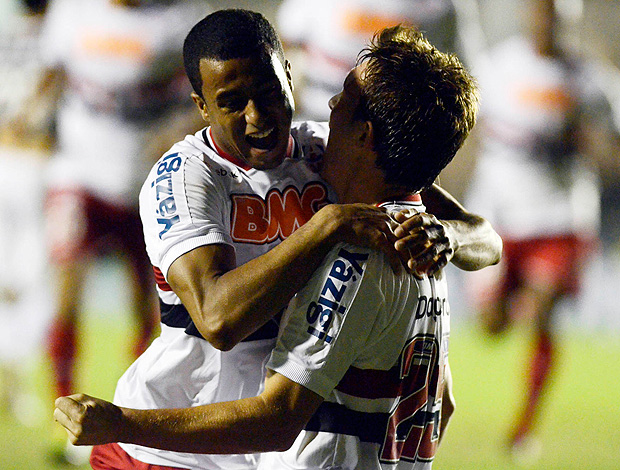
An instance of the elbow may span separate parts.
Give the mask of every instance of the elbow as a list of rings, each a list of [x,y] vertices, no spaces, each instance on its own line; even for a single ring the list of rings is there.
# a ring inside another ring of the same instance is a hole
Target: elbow
[[[284,452],[290,449],[294,443],[296,439],[289,439],[285,441],[284,442],[281,438],[279,444],[279,445],[275,447],[274,451],[277,452]]]
[[[291,448],[295,440],[296,436],[291,439],[287,436],[285,436],[281,435],[274,436],[270,439],[264,441],[264,447],[260,452],[285,452]]]
[[[265,416],[261,423],[261,437],[260,452],[283,452],[291,448],[302,431],[307,421],[302,410],[293,408],[287,404],[283,404],[282,406],[278,406],[270,413]]]
[[[303,427],[292,427],[290,424],[283,421],[282,424],[275,427],[273,432],[269,433],[269,437],[265,440],[266,448],[261,451],[266,452],[273,451],[276,452],[282,452],[286,451],[292,447],[300,432],[302,431]]]
[[[199,328],[199,331],[204,338],[215,348],[222,351],[230,351],[240,340],[234,335],[234,331],[225,325],[212,325],[207,328]]]
[[[194,321],[196,327],[203,338],[207,341],[215,348],[222,351],[230,351],[234,346],[240,342],[242,338],[239,338],[232,326],[222,319],[209,316],[208,320],[198,321]],[[201,315],[200,318],[208,318],[204,315]]]
[[[485,230],[488,235],[488,251],[489,255],[488,265],[495,265],[499,263],[501,259],[503,251],[503,242],[501,237],[495,230],[487,219],[479,218]]]

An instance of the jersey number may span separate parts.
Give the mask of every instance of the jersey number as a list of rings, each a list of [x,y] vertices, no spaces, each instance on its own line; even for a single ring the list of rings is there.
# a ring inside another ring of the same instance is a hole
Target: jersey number
[[[440,411],[441,398],[437,399],[443,391],[443,377],[439,377],[439,344],[433,336],[421,335],[412,339],[404,348],[400,358],[400,391],[398,401],[390,414],[384,443],[380,453],[380,461],[388,463],[397,463],[399,459],[412,461],[419,460],[432,460],[435,454],[439,437]]]

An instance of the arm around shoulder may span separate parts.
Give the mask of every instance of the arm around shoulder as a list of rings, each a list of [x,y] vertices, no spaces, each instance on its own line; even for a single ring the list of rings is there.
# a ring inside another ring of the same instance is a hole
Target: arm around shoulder
[[[464,270],[471,271],[478,270],[498,263],[502,254],[502,242],[501,238],[486,219],[468,211],[449,193],[436,184],[423,192],[423,198],[428,210],[439,218],[453,247],[454,253],[451,261],[458,267]]]
[[[188,252],[173,262],[168,271],[167,280],[186,308],[202,336],[218,349],[228,350],[264,324],[288,304],[290,300],[304,285],[334,244],[341,241],[357,243],[364,239],[367,245],[377,248],[392,249],[394,262],[398,262],[398,256],[383,234],[388,231],[385,211],[372,206],[351,204],[326,206],[316,213],[308,222],[277,246],[266,253],[237,267],[233,247],[225,244],[204,245]]]
[[[260,396],[229,402],[224,402],[184,409],[160,409],[144,410],[121,408],[103,400],[84,395],[57,398],[54,418],[68,431],[71,442],[77,445],[98,445],[113,442],[125,442],[169,451],[215,454],[250,453],[286,450],[290,447],[305,424],[323,401],[322,397],[279,374],[274,374],[267,379],[264,392]]]

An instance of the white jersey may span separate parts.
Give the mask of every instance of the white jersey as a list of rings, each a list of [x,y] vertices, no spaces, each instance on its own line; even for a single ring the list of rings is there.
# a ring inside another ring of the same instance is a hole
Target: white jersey
[[[272,321],[229,351],[219,351],[201,338],[188,313],[166,281],[168,269],[174,260],[197,247],[217,243],[224,243],[235,247],[237,266],[242,264],[270,250],[306,222],[320,207],[334,200],[327,186],[313,169],[313,164],[324,152],[328,131],[326,124],[304,123],[293,125],[288,157],[278,168],[262,171],[234,163],[231,158],[217,151],[207,128],[174,145],[153,168],[140,192],[140,206],[148,254],[155,269],[162,313],[162,333],[119,380],[114,400],[117,405],[138,408],[181,408],[257,396],[262,380],[264,362],[275,344],[278,328],[277,321]],[[123,448],[134,458],[147,463],[194,469],[224,469],[228,470],[257,468],[257,455],[204,455],[170,452],[123,444]]]
[[[438,442],[450,326],[446,279],[442,276],[420,280],[409,274],[395,275],[383,254],[341,243],[333,249],[309,282],[291,302],[283,318],[278,341],[266,367],[302,385],[325,399],[290,449],[284,452],[264,454],[261,464],[263,470],[300,469],[378,470],[383,469],[431,469]],[[413,206],[423,211],[421,202],[391,204],[390,211]]]
[[[42,60],[40,48],[41,21],[40,17],[29,17],[24,14],[14,16],[8,24],[0,29],[0,128],[19,116],[23,112],[29,100],[33,100],[38,81],[41,79],[43,73]]]
[[[33,97],[37,83],[42,73],[39,39],[41,26],[40,17],[32,17],[16,12],[12,15],[7,10],[0,26],[0,168],[0,251],[0,301],[0,362],[8,366],[22,368],[25,360],[38,353],[53,313],[51,290],[49,284],[50,275],[46,253],[43,218],[45,162],[50,152],[28,133],[16,141],[14,133],[8,132],[12,121],[21,118],[36,126],[37,138],[49,132],[48,123],[33,119],[37,113],[28,103]]]
[[[481,92],[481,114],[480,127],[483,146],[468,202],[471,209],[486,215],[501,235],[517,240],[574,233],[590,237],[597,235],[599,216],[599,188],[596,174],[574,148],[562,144],[562,138],[572,125],[571,116],[596,116],[597,120],[607,120],[613,125],[612,109],[599,83],[596,67],[577,59],[564,61],[540,56],[527,41],[520,38],[512,38],[490,51],[487,61],[476,70]]]
[[[415,25],[425,33],[433,45],[445,52],[455,52],[462,49],[458,34],[464,23],[472,24],[468,17],[476,17],[476,2],[460,0],[313,0],[284,0],[278,12],[277,20],[279,33],[286,46],[290,45],[303,47],[305,51],[300,72],[303,77],[298,98],[302,113],[310,119],[325,120],[329,117],[328,100],[340,91],[345,77],[355,63],[358,54],[369,42],[375,32],[385,27],[402,23]],[[469,31],[467,41],[472,47],[476,40],[473,31]],[[461,8],[461,3],[468,3]]]
[[[108,200],[135,205],[138,190],[153,162],[147,151],[151,135],[150,130],[157,121],[171,115],[182,105],[188,104],[191,88],[184,74],[182,59],[183,40],[196,21],[209,13],[204,2],[190,1],[154,2],[152,6],[128,7],[116,5],[110,0],[54,0],[47,15],[42,44],[47,66],[65,71],[67,83],[58,113],[58,153],[50,169],[50,184],[57,186],[78,186]]]

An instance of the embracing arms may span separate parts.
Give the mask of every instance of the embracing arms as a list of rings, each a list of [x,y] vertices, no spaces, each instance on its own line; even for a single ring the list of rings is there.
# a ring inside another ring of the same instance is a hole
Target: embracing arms
[[[449,194],[436,185],[422,193],[427,206],[440,220],[428,214],[418,214],[410,218],[405,214],[397,215],[397,221],[401,224],[392,235],[386,224],[388,217],[382,209],[363,204],[329,205],[317,212],[308,222],[275,248],[242,266],[236,267],[234,251],[230,246],[221,244],[202,246],[182,256],[172,263],[168,273],[168,282],[188,310],[196,326],[205,339],[219,349],[227,350],[256,330],[282,309],[307,281],[332,246],[337,242],[347,242],[380,250],[386,254],[395,271],[400,267],[399,256],[414,271],[431,274],[451,261],[461,269],[474,270],[497,263],[501,254],[501,240],[486,220],[468,212]]]
[[[421,194],[428,213],[418,214],[408,219],[405,213],[397,214],[396,219],[401,225],[394,231],[399,240],[395,244],[404,259],[409,259],[409,268],[413,271],[425,272],[431,274],[451,262],[461,269],[468,271],[475,271],[499,262],[502,251],[502,240],[487,220],[480,216],[469,212],[449,193],[435,184]]]
[[[229,402],[223,402],[185,409],[143,410],[120,408],[106,401],[80,394],[58,398],[56,402],[55,419],[66,428],[71,442],[77,445],[93,445],[114,442],[125,442],[149,447],[182,452],[217,454],[250,453],[286,450],[290,447],[303,427],[322,402],[323,398],[306,388],[277,373],[266,379],[264,392],[260,396]]]
[[[308,222],[280,244],[263,255],[236,268],[234,249],[230,246],[221,244],[202,246],[182,256],[172,263],[168,273],[168,282],[189,312],[196,326],[205,339],[219,349],[227,350],[256,330],[287,305],[296,292],[300,290],[334,244],[341,241],[364,245],[386,252],[395,270],[400,266],[399,257],[388,238],[387,214],[381,209],[369,205],[354,204],[350,205],[328,205],[316,213]]]

